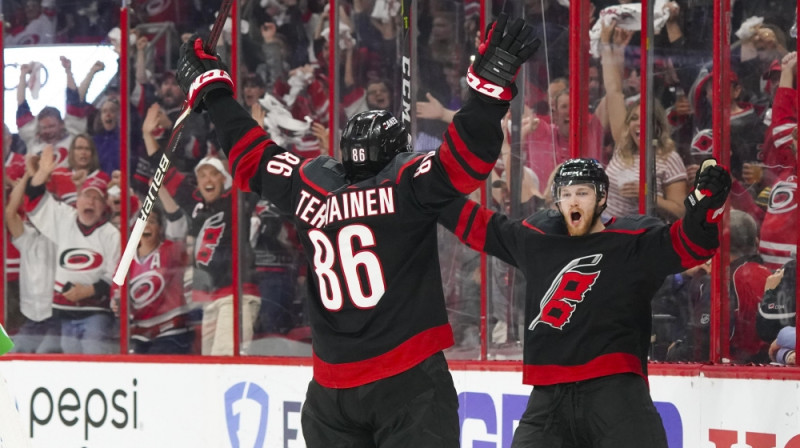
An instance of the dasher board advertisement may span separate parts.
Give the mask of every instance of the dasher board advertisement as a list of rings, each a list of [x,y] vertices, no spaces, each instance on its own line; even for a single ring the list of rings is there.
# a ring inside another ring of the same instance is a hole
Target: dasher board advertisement
[[[300,448],[305,446],[300,423],[300,415],[307,385],[311,378],[311,367],[271,365],[66,362],[12,360],[0,362],[0,369],[7,380],[9,392],[15,399],[22,425],[34,448],[172,447],[176,446],[258,448]],[[800,381],[748,379],[710,378],[701,374],[697,376],[650,376],[651,393],[665,425],[670,448],[770,448],[800,448]],[[521,372],[452,370],[459,399],[462,448],[508,448],[532,388],[521,384]]]

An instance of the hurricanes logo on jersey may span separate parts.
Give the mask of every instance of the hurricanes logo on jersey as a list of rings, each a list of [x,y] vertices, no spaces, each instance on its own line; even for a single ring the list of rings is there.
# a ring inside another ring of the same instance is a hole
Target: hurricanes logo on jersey
[[[527,328],[532,331],[540,322],[560,330],[568,323],[578,304],[584,300],[586,294],[591,288],[600,274],[601,271],[587,272],[588,268],[592,268],[598,265],[603,254],[596,254],[578,258],[571,261],[562,269],[553,281],[540,303],[540,312]]]
[[[211,260],[216,249],[224,233],[225,228],[224,213],[220,212],[207,219],[203,227],[199,233],[196,247],[195,260],[199,263],[207,266]]]
[[[769,197],[768,212],[772,214],[781,214],[790,212],[796,209],[797,205],[794,198],[797,188],[797,176],[789,176],[786,180],[777,182],[772,189]]]
[[[76,248],[63,251],[59,258],[59,264],[63,269],[71,271],[89,271],[97,269],[102,265],[104,260],[101,254],[93,250],[85,248]]]
[[[132,305],[134,309],[139,310],[149,305],[160,297],[166,287],[166,282],[160,272],[154,270],[150,270],[137,276],[130,281],[130,294],[132,301]]]

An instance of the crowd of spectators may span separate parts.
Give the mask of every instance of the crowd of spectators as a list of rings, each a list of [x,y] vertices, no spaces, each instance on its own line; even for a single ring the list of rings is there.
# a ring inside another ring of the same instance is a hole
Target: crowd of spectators
[[[98,229],[81,221],[81,197],[102,208],[101,219],[119,227],[120,197],[131,197],[130,208],[134,214],[160,161],[184,97],[173,72],[177,47],[193,33],[206,34],[220,1],[129,2],[131,36],[119,35],[117,5],[105,0],[80,1],[80,7],[58,9],[48,0],[4,2],[6,45],[54,43],[113,43],[129,39],[130,90],[123,106],[117,76],[89,103],[85,94],[103,63],[96,63],[78,84],[65,57],[61,62],[67,77],[66,115],[54,107],[31,111],[26,100],[36,63],[22,65],[16,93],[18,134],[4,133],[7,241],[7,328],[21,337],[31,334],[36,342],[17,346],[26,351],[114,350],[117,316],[126,312],[131,319],[132,349],[140,353],[232,354],[233,312],[240,312],[242,352],[257,354],[309,354],[303,308],[307,275],[300,247],[287,220],[269,204],[240,194],[234,211],[227,164],[217,146],[214,130],[205,113],[191,114],[165,176],[160,201],[133,266],[125,311],[107,272],[77,281],[58,279],[65,248],[51,245],[45,225],[33,218],[49,202],[75,207],[78,217],[52,222],[61,232],[74,225],[85,237]],[[779,315],[765,311],[776,289],[794,298],[794,280],[775,283],[773,273],[794,271],[785,266],[796,258],[796,236],[784,229],[796,227],[797,59],[792,31],[795,3],[785,1],[733,3],[730,90],[730,163],[734,181],[731,204],[731,357],[733,362],[789,362],[782,328],[794,325],[794,308]],[[331,112],[343,122],[352,114],[377,107],[401,116],[403,36],[399,0],[350,0],[336,3],[339,35],[331,39],[327,0],[242,0],[239,7],[238,97],[276,142],[306,156],[337,154],[340,129],[331,129]],[[652,122],[655,159],[655,215],[668,222],[678,219],[700,162],[712,153],[712,2],[703,0],[659,1],[653,78],[656,105],[647,115]],[[562,0],[522,0],[518,2],[489,2],[494,15],[503,7],[522,10],[544,47],[521,72],[522,116],[504,119],[507,136],[487,197],[492,208],[523,216],[551,205],[549,184],[555,168],[569,157],[569,9]],[[599,159],[606,167],[611,180],[605,219],[637,213],[640,200],[639,142],[644,123],[639,115],[640,29],[629,13],[639,6],[627,1],[592,0],[593,51],[589,66],[589,103],[582,155]],[[465,74],[481,33],[478,0],[417,0],[414,77],[415,151],[434,150],[466,93]],[[653,360],[703,361],[708,355],[709,265],[667,279],[654,302]],[[452,355],[471,357],[479,344],[480,257],[441,234],[442,273],[458,344]],[[489,341],[497,355],[520,356],[520,276],[500,262],[489,261]],[[67,323],[110,345],[53,344],[53,331],[64,337]],[[120,107],[128,107],[130,173],[120,173]],[[231,277],[235,225],[239,240],[239,284]],[[230,62],[230,18],[217,49]],[[55,293],[48,308],[41,285],[54,275]],[[104,308],[90,326],[84,323],[92,299]],[[233,289],[241,287],[241,309],[232,309]],[[332,42],[338,50],[337,67],[329,67]],[[337,82],[338,104],[331,104],[331,82]],[[52,264],[52,270],[31,272],[36,264]],[[71,253],[76,264],[92,257]],[[60,309],[63,300],[83,309]],[[777,326],[766,331],[760,322],[759,318]],[[120,192],[122,175],[131,191]],[[44,177],[41,189],[29,180]]]

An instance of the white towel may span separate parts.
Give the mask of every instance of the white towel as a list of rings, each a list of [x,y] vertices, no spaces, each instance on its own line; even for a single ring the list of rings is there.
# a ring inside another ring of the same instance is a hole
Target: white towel
[[[599,46],[600,42],[601,26],[602,23],[609,24],[615,19],[618,27],[625,30],[634,31],[641,31],[641,3],[630,3],[632,4],[615,5],[607,7],[600,11],[599,18],[595,23],[589,33],[590,41],[590,54],[597,59],[600,55]],[[665,25],[669,17],[669,12],[667,6],[667,0],[656,0],[654,7],[653,25],[655,34],[659,34]]]

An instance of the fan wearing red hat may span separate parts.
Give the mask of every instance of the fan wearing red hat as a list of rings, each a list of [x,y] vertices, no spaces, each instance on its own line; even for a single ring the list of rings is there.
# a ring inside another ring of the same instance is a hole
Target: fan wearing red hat
[[[48,145],[42,152],[35,172],[26,187],[26,211],[31,221],[44,236],[56,244],[56,267],[53,304],[53,314],[61,320],[61,348],[66,353],[104,354],[114,352],[113,335],[114,318],[110,308],[111,279],[120,256],[120,232],[108,220],[106,199],[108,185],[106,180],[99,177],[92,177],[83,182],[77,197],[75,207],[56,201],[45,188],[45,184],[57,165],[52,145]]]

